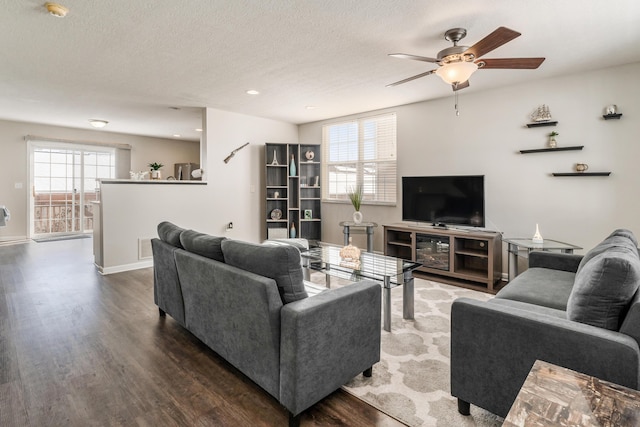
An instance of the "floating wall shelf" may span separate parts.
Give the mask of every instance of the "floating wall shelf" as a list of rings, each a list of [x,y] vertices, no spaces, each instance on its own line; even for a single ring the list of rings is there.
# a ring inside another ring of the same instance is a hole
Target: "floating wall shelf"
[[[603,115],[603,118],[606,120],[616,119],[620,119],[622,115],[623,114],[619,113],[617,114],[609,114]]]
[[[608,176],[612,173],[610,172],[575,172],[571,173],[552,173],[553,176],[558,177],[565,177],[586,176]]]
[[[556,121],[547,121],[545,122],[528,123],[526,126],[529,128],[539,127],[552,126],[556,126],[558,122]]]
[[[540,149],[536,149],[520,150],[521,155],[522,154],[526,154],[537,153],[546,152],[565,151],[582,150],[584,146],[569,146],[565,147],[547,148]]]

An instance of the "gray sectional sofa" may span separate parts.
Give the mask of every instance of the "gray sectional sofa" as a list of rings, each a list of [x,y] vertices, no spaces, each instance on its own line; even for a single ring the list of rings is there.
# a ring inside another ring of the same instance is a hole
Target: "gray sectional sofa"
[[[328,290],[309,298],[304,287],[299,249],[286,245],[261,245],[221,238],[183,229],[167,222],[158,225],[158,238],[152,239],[154,263],[154,298],[162,316],[167,313],[213,350],[279,401],[289,412],[289,425],[298,425],[301,413],[359,374],[371,375],[371,367],[380,360],[381,288],[373,281],[363,281],[344,287]]]
[[[542,360],[635,389],[640,389],[640,260],[637,247],[638,242],[630,231],[621,229],[616,231],[583,256],[545,252],[531,252],[529,260],[529,269],[510,282],[491,300],[484,302],[461,298],[453,302],[451,318],[451,394],[458,398],[459,412],[468,416],[471,403],[500,416],[506,416],[535,360]]]

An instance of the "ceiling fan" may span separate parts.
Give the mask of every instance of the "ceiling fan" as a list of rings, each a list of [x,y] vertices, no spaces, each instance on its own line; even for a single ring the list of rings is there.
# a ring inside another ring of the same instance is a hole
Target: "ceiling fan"
[[[389,87],[399,85],[434,73],[441,77],[446,83],[451,84],[454,91],[469,87],[469,79],[472,74],[479,69],[537,69],[546,58],[517,58],[479,59],[484,55],[503,45],[522,34],[505,27],[500,27],[471,47],[459,46],[458,42],[466,36],[467,32],[465,28],[456,28],[446,31],[444,38],[449,41],[453,42],[453,46],[439,51],[436,58],[425,57],[400,53],[388,54],[394,58],[409,59],[436,64],[440,67],[387,85]]]

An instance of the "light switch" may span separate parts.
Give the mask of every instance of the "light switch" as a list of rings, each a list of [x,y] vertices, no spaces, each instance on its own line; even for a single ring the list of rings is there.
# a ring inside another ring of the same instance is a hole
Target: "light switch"
[[[250,185],[250,193],[255,193],[255,185]]]
[[[14,188],[17,189],[22,189],[23,187],[23,183],[19,182],[15,182],[17,183],[14,183]]]

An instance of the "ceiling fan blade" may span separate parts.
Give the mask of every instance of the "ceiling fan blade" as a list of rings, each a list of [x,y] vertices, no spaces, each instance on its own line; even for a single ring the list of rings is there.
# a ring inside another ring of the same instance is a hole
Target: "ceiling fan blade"
[[[432,63],[437,63],[438,61],[437,59],[433,58],[419,56],[407,54],[399,53],[393,53],[388,55],[395,58],[404,59],[408,59]]]
[[[521,35],[521,33],[512,30],[505,27],[500,27],[472,46],[463,53],[467,54],[470,53],[474,55],[476,59],[497,48]]]
[[[501,58],[499,59],[482,59],[475,62],[479,68],[484,69],[537,69],[546,58]]]
[[[435,70],[431,70],[424,73],[419,74],[405,79],[391,84],[386,85],[386,87],[391,87],[399,85],[425,76],[435,73]]]
[[[467,80],[467,81],[459,83],[455,84],[457,83],[452,84],[452,88],[454,92],[468,87],[470,86],[469,80]]]

